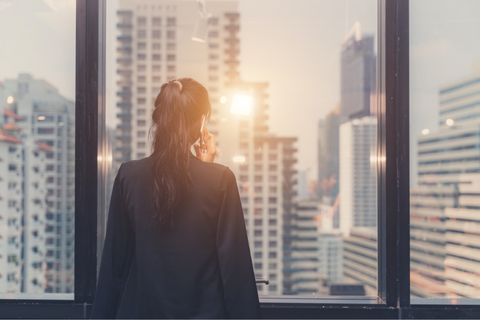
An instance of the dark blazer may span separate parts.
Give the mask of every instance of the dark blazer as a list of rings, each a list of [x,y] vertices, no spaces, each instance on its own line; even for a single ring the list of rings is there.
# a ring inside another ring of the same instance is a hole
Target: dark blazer
[[[173,225],[160,225],[153,219],[154,211],[152,190],[154,183],[150,170],[151,157],[122,164],[115,180],[108,218],[106,235],[94,304],[91,318],[260,318],[260,309],[242,209],[235,177],[230,169],[222,165],[202,162],[190,153],[190,171],[194,186],[175,212]]]

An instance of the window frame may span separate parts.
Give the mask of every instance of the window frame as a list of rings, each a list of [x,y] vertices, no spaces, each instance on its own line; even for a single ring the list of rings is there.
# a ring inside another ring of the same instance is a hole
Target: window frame
[[[379,158],[377,171],[378,175],[378,298],[360,297],[322,297],[315,299],[300,296],[260,297],[263,318],[328,318],[332,319],[363,318],[480,318],[480,305],[457,305],[411,304],[409,269],[410,262],[409,211],[409,0],[378,0],[378,57],[377,61],[378,85],[378,148]],[[75,277],[74,300],[0,300],[0,318],[89,318],[94,297],[97,273],[105,229],[105,189],[101,187],[105,185],[105,163],[97,160],[99,155],[104,155],[106,143],[105,126],[105,36],[106,0],[76,0],[76,105],[75,194]]]

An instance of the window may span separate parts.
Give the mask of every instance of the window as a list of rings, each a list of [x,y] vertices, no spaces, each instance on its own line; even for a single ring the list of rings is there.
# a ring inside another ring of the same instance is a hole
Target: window
[[[275,252],[269,252],[269,257],[270,259],[274,259],[277,258],[277,253]],[[272,269],[276,269],[276,264],[275,267]]]
[[[159,43],[154,42],[156,43],[152,43],[152,49],[155,50],[160,50],[161,48],[161,44]]]
[[[275,219],[269,219],[269,226],[276,226],[277,224],[277,220]]]
[[[141,42],[137,44],[137,49],[140,50],[145,50],[146,48],[146,43],[142,42]]]
[[[155,39],[160,39],[161,37],[161,30],[152,30],[152,38]]]
[[[144,109],[137,109],[137,114],[138,116],[142,116],[146,115],[146,110]]]
[[[175,39],[175,31],[173,30],[168,30],[167,33],[167,39]]]
[[[167,61],[175,61],[175,55],[171,54],[167,55]]]
[[[158,61],[161,60],[161,55],[159,54],[153,54],[152,56],[152,60],[154,61]]]
[[[276,193],[277,191],[277,187],[275,186],[269,186],[269,193]]]
[[[146,77],[144,76],[138,76],[137,79],[138,82],[141,83],[145,82],[146,81]]]
[[[272,237],[276,237],[277,235],[277,231],[275,230],[269,230],[269,236]]]
[[[137,17],[137,26],[146,26],[146,21],[147,21],[146,17]]]
[[[254,179],[256,183],[257,182],[262,182],[263,180],[261,175],[255,175]]]
[[[262,169],[262,165],[255,165],[255,171],[262,171],[263,167]]]
[[[161,17],[152,17],[152,25],[155,26],[161,26]]]
[[[261,208],[255,208],[254,210],[254,214],[257,215],[262,215],[263,211],[263,209]]]
[[[160,77],[158,76],[153,76],[152,78],[152,82],[156,82],[154,83],[159,82],[160,82]]]
[[[146,99],[144,98],[137,98],[137,104],[145,104],[146,103]]]
[[[212,26],[217,26],[219,21],[220,20],[216,17],[210,17],[209,20],[209,24]]]
[[[277,213],[277,209],[275,208],[269,208],[269,215],[276,215]]]
[[[146,93],[146,88],[144,87],[138,87],[137,89],[137,93],[141,94]]]
[[[254,258],[257,259],[261,259],[262,257],[262,252],[255,252],[254,254]]]
[[[138,142],[137,144],[137,148],[143,149],[144,147],[145,149],[146,143],[144,142]]]
[[[37,129],[37,133],[40,134],[54,134],[54,128],[44,128],[40,127]]]
[[[269,241],[269,248],[276,248],[277,246],[277,242],[275,241]]]
[[[137,34],[138,39],[145,39],[146,37],[146,30],[139,30],[138,29]]]
[[[277,170],[277,166],[275,165],[269,165],[269,171],[276,171]]]
[[[174,17],[167,17],[167,25],[168,27],[172,27],[176,26],[176,18]]]
[[[146,55],[144,54],[137,54],[137,59],[140,61],[146,60]]]
[[[160,72],[161,68],[160,65],[153,65],[152,70],[154,72]]]
[[[262,224],[262,220],[260,219],[255,219],[254,221],[254,225],[257,226],[261,226]]]
[[[275,197],[269,197],[269,204],[276,204],[277,202],[277,198]]]
[[[175,50],[176,48],[176,47],[175,43],[167,43],[167,50]]]
[[[211,38],[217,38],[218,36],[218,31],[209,31],[208,36]]]
[[[167,67],[167,71],[170,72],[174,72],[176,71],[176,67],[173,65],[168,65]]]
[[[137,133],[137,137],[139,138],[143,138],[146,137],[146,132],[144,131],[138,131]]]
[[[139,120],[138,119],[137,124],[139,127],[146,126],[146,121],[144,120]]]
[[[261,237],[262,235],[262,230],[255,230],[254,232],[254,236],[257,237]]]

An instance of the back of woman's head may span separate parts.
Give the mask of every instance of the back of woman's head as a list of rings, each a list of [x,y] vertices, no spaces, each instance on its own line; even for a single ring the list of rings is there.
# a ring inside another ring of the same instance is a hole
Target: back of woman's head
[[[208,118],[211,112],[211,106],[207,90],[198,82],[190,78],[182,78],[169,81],[162,86],[160,92],[155,101],[155,108],[152,115],[152,131],[153,135],[152,146],[152,174],[155,182],[154,195],[157,217],[161,223],[172,222],[174,210],[184,195],[189,192],[192,185],[189,169],[190,147],[200,136],[201,119],[203,114]]]

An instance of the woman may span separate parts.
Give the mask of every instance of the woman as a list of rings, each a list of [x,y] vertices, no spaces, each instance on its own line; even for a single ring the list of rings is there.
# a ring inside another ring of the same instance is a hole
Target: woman
[[[211,107],[207,90],[194,79],[184,78],[164,83],[156,100],[152,118],[154,132],[153,152],[150,157],[122,164],[114,183],[107,225],[107,230],[97,288],[92,314],[92,318],[260,318],[260,309],[241,204],[234,175],[228,167],[213,163],[216,151],[214,136],[203,130],[204,145],[195,145],[196,157],[190,152],[192,144],[200,137],[202,123],[210,115]]]

